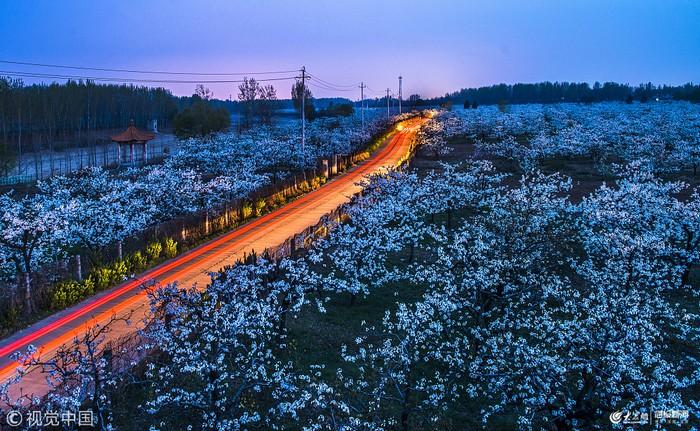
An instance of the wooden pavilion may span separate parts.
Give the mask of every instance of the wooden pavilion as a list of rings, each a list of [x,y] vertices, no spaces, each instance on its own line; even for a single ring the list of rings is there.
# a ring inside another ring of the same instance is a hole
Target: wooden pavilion
[[[148,155],[147,146],[148,141],[155,138],[154,134],[140,130],[135,127],[133,119],[132,121],[131,119],[129,127],[124,132],[110,137],[112,141],[117,144],[117,164],[121,166],[122,162],[133,164],[137,161],[134,150],[134,146],[141,146],[141,153],[142,157],[140,161],[146,163]],[[127,157],[126,151],[122,151],[122,146],[128,146],[129,151],[127,160],[121,160]]]

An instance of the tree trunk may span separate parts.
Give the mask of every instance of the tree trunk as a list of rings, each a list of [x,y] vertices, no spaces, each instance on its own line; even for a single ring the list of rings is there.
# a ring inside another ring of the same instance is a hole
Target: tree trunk
[[[81,257],[78,253],[76,256],[76,276],[78,281],[82,281],[82,270]]]
[[[32,290],[31,289],[31,276],[28,271],[24,273],[25,283],[25,314],[31,314],[33,311]]]
[[[409,431],[409,413],[410,415],[409,400],[411,393],[410,387],[411,386],[407,385],[404,391],[403,395],[403,399],[401,415],[401,427],[402,431]],[[406,375],[408,381],[410,381],[411,372]]]

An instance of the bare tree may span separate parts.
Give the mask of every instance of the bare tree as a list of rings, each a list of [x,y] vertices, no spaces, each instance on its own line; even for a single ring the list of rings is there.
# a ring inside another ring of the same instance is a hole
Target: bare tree
[[[268,85],[258,87],[258,96],[260,101],[259,104],[258,109],[260,116],[262,124],[272,124],[272,115],[274,111],[274,103],[277,99],[276,90],[273,85]]]
[[[260,84],[253,78],[244,77],[244,81],[239,86],[239,91],[238,98],[242,103],[244,108],[245,126],[250,127],[252,117],[256,110],[257,99],[260,89]]]
[[[205,88],[203,84],[198,84],[195,90],[195,94],[204,100],[208,100],[207,101],[212,99],[214,95],[212,91],[209,88]]]

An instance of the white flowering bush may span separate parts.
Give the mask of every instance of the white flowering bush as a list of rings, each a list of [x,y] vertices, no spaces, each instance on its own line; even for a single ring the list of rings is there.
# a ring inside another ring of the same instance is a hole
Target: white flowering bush
[[[656,172],[676,172],[680,170],[691,170],[696,173],[700,147],[700,110],[696,104],[681,102],[659,102],[646,104],[602,103],[591,105],[565,103],[552,105],[514,105],[506,112],[501,112],[495,107],[482,107],[477,110],[462,110],[437,116],[434,120],[442,124],[442,137],[466,136],[476,141],[478,153],[498,156],[514,160],[526,171],[537,168],[542,161],[554,157],[591,156],[604,174],[613,160],[633,161],[643,159],[648,161]],[[435,144],[432,138],[426,141],[431,148]]]

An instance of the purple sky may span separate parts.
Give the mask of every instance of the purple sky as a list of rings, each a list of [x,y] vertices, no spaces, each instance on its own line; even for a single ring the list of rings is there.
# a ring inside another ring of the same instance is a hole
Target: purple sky
[[[335,84],[352,85],[362,80],[378,93],[389,87],[396,91],[398,74],[404,75],[404,96],[417,92],[424,96],[435,96],[464,87],[542,80],[643,82],[675,84],[700,81],[700,2],[692,0],[488,1],[364,1],[231,1],[128,0],[114,1],[7,0],[0,3],[0,59],[67,65],[154,70],[236,72],[297,69],[304,64],[310,73]],[[0,63],[0,70],[30,70],[46,73],[141,77],[134,74],[40,69]],[[217,98],[236,97],[236,84],[209,84]],[[359,89],[343,92],[311,88],[315,95],[359,98]],[[192,94],[195,84],[167,84],[178,96]],[[288,98],[291,82],[274,83],[281,98]]]

